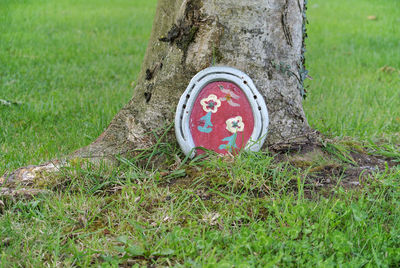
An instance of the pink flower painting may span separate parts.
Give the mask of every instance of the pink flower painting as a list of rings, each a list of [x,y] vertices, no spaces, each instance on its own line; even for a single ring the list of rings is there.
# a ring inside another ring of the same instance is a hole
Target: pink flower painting
[[[234,102],[233,99],[239,99],[240,97],[231,90],[227,89],[226,89],[221,85],[219,85],[220,90],[225,94],[225,96],[219,99],[222,101],[227,101],[228,104],[234,107],[237,107],[241,105],[239,104]]]

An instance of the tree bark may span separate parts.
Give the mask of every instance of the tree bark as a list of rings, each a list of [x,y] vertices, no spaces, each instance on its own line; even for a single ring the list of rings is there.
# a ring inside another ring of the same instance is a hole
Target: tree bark
[[[305,7],[304,0],[159,0],[151,36],[140,74],[131,100],[114,118],[108,127],[100,137],[90,145],[77,151],[75,156],[101,158],[117,154],[126,154],[133,150],[146,148],[155,143],[154,136],[147,134],[152,131],[163,132],[163,127],[173,122],[175,109],[181,95],[186,88],[190,80],[196,73],[209,66],[229,66],[242,70],[250,76],[265,99],[269,112],[270,122],[266,145],[272,147],[282,144],[298,143],[307,139],[310,131],[302,106],[303,81],[306,75],[304,67]],[[167,139],[173,140],[174,136],[172,130]]]

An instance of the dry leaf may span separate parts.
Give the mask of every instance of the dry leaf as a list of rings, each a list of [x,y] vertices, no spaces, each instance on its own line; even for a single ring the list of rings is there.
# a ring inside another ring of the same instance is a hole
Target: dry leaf
[[[391,74],[399,71],[395,68],[391,66],[384,66],[379,69],[377,70],[380,72],[388,73]]]
[[[214,224],[215,226],[218,222],[217,221],[220,216],[220,214],[218,213],[209,213],[205,215],[203,215],[203,221],[213,226]]]

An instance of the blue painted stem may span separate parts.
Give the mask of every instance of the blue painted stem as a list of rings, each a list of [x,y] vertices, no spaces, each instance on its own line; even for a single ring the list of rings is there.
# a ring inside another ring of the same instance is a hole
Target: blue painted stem
[[[198,126],[198,130],[201,132],[208,133],[212,132],[212,128],[209,128],[209,126],[213,126],[212,121],[211,123],[211,118],[212,112],[209,112],[204,116],[199,119],[205,122],[204,126]]]
[[[236,144],[237,133],[236,133],[231,136],[227,137],[221,140],[224,141],[228,141],[228,143],[227,144],[223,144],[219,146],[219,149],[226,149],[232,152],[232,148],[238,148]]]

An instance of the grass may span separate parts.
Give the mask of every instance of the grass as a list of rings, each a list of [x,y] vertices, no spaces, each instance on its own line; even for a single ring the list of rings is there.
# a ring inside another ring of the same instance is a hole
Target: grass
[[[140,70],[140,66],[151,30],[151,24],[155,10],[156,1],[135,0],[134,5],[129,1],[64,1],[29,1],[1,0],[0,8],[0,99],[20,101],[22,105],[10,107],[0,105],[0,173],[28,164],[36,164],[63,155],[90,143],[100,134],[118,111],[131,96],[135,79]]]
[[[400,33],[400,2],[396,0],[380,1],[369,0],[363,1],[333,1],[311,0],[309,6],[309,38],[307,42],[307,61],[313,81],[308,82],[309,92],[305,105],[306,112],[310,124],[322,132],[334,136],[351,136],[363,140],[370,140],[374,142],[383,141],[390,143],[400,143],[400,50],[400,45],[398,37]],[[376,16],[376,20],[369,20],[367,16]],[[386,66],[394,68],[382,68]]]
[[[397,267],[400,262],[400,167],[377,169],[360,181],[363,187],[351,190],[339,186],[342,176],[332,177],[337,186],[318,191],[307,178],[314,166],[297,167],[285,162],[277,164],[270,153],[240,154],[237,158],[199,157],[191,161],[185,161],[176,146],[160,141],[157,146],[131,159],[120,159],[121,165],[118,169],[95,167],[78,159],[47,182],[36,186],[51,191],[31,199],[0,199],[0,266],[82,266],[155,265],[239,267],[263,266],[354,267]],[[100,0],[80,1],[9,1],[0,1],[0,98],[23,103],[10,106],[0,105],[0,173],[23,165],[39,163],[66,153],[90,142],[105,128],[112,117],[130,97],[134,80],[139,71],[155,10],[155,1],[125,0],[109,2]],[[399,158],[400,108],[400,64],[399,35],[400,3],[396,0],[313,1],[309,3],[309,32],[307,62],[313,81],[307,81],[309,93],[304,105],[311,125],[328,136],[339,136],[340,142],[326,145],[326,150],[332,152],[334,159],[315,159],[318,165],[332,165],[352,162],[348,147],[362,151],[365,143],[378,154]],[[150,157],[156,157],[163,163],[159,167],[139,168]],[[377,20],[367,20],[368,15],[377,15]]]
[[[317,192],[311,192],[311,198],[305,198],[303,189],[308,188],[303,179],[303,170],[289,167],[286,163],[276,164],[272,156],[263,153],[243,154],[230,162],[216,157],[199,158],[189,163],[176,166],[177,176],[161,175],[165,171],[155,170],[151,172],[138,168],[137,159],[123,160],[119,171],[105,168],[94,169],[91,165],[74,166],[63,170],[64,174],[49,183],[50,193],[31,200],[15,201],[4,199],[0,238],[2,249],[1,261],[4,266],[40,266],[44,263],[54,267],[61,263],[67,266],[149,265],[220,266],[226,267],[239,266],[337,266],[343,264],[350,266],[396,266],[400,260],[400,212],[398,208],[400,189],[400,169],[383,170],[368,178],[363,189],[348,192],[339,187],[327,192],[325,197]],[[164,143],[158,152],[168,153],[174,148]],[[179,179],[181,173],[189,175]]]

